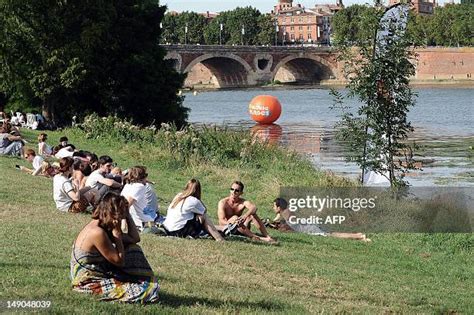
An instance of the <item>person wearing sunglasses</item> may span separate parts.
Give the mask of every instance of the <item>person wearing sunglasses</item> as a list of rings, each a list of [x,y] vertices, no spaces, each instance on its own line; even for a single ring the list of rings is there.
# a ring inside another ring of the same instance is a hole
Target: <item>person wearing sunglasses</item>
[[[242,198],[244,188],[244,184],[239,181],[234,181],[230,188],[230,195],[219,201],[218,206],[218,217],[220,225],[237,224],[238,226],[236,234],[240,234],[249,238],[270,243],[277,243],[274,239],[270,237],[262,221],[258,216],[256,206],[251,202]],[[263,236],[258,236],[251,231],[250,227],[251,223],[255,225],[262,235]]]

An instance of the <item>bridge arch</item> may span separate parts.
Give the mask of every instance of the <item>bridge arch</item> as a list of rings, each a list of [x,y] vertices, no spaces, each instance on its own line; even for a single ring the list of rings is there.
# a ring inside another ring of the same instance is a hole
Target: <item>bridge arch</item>
[[[198,57],[191,61],[185,68],[183,72],[188,74],[196,65],[201,64],[213,75],[210,81],[212,81],[216,87],[239,87],[254,84],[249,78],[250,73],[253,71],[250,65],[242,58],[237,55],[228,53],[224,54],[214,53],[205,54]]]
[[[335,70],[333,65],[332,65],[325,59],[315,55],[303,54],[305,55],[291,55],[284,58],[277,64],[272,72],[272,79],[281,81],[282,82],[307,83],[318,83],[322,80],[326,80],[335,78]]]
[[[182,64],[182,58],[180,54],[176,52],[168,52],[164,59],[171,63],[171,65],[175,70],[179,72],[181,70]]]

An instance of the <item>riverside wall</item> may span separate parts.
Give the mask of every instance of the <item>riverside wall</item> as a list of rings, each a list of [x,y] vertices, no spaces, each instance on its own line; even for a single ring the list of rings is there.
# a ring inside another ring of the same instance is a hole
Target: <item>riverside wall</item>
[[[416,73],[413,79],[413,83],[433,83],[444,82],[449,83],[450,81],[455,82],[464,82],[474,84],[473,73],[474,75],[474,47],[447,48],[445,47],[429,47],[427,48],[419,49],[415,50],[417,54]]]

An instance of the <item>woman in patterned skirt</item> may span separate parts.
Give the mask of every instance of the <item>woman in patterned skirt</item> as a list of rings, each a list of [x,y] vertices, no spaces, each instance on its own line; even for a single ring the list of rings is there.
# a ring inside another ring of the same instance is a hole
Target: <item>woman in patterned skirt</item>
[[[103,199],[92,216],[93,220],[82,229],[74,243],[71,260],[71,275],[73,290],[97,295],[103,300],[133,303],[152,303],[158,300],[159,285],[153,272],[140,247],[136,245],[140,240],[139,234],[128,212],[128,203],[124,197],[109,192]],[[122,229],[127,230],[123,233]]]

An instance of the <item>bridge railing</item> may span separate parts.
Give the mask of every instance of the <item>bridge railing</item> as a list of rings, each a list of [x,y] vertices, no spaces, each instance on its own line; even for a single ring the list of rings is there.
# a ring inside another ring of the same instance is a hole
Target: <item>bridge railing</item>
[[[267,52],[320,52],[318,53],[327,52],[334,52],[334,48],[327,46],[259,46],[231,45],[195,45],[173,44],[161,44],[162,47],[169,51],[218,51],[227,52],[231,51],[236,52],[260,52],[258,53]]]

